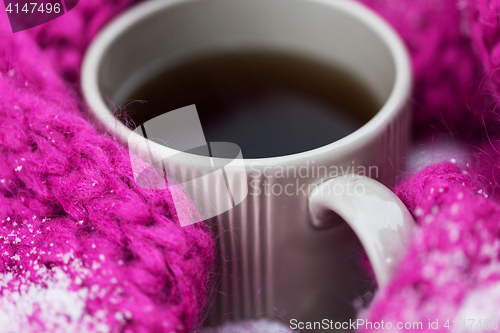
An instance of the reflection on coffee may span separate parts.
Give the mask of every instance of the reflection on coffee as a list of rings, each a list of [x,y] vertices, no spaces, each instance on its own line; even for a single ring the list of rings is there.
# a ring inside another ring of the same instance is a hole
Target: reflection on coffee
[[[192,104],[196,105],[207,141],[222,141],[235,143],[241,147],[244,158],[260,158],[280,156],[302,152],[329,144],[351,133],[368,121],[379,110],[380,105],[364,84],[345,70],[308,57],[283,52],[249,50],[205,54],[186,58],[182,61],[167,65],[142,82],[138,82],[118,103],[125,104],[131,100],[140,100],[145,102],[132,102],[125,109],[136,126],[166,112]]]

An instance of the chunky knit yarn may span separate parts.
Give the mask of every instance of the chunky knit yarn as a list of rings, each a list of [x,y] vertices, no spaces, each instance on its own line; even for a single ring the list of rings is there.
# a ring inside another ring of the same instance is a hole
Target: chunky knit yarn
[[[462,133],[468,136],[474,134],[474,130],[481,124],[475,117],[484,112],[485,97],[482,93],[481,82],[484,76],[478,59],[471,45],[471,41],[468,31],[468,21],[464,19],[464,12],[460,10],[464,6],[463,1],[451,0],[360,0],[385,18],[400,34],[406,43],[411,56],[414,74],[414,92],[413,97],[414,121],[414,133],[419,137],[428,134],[434,135],[441,133]]]
[[[202,224],[180,229],[169,193],[139,189],[134,184],[126,150],[112,138],[98,133],[86,117],[86,110],[79,96],[78,83],[80,63],[85,49],[98,30],[112,17],[131,4],[130,0],[82,0],[71,12],[44,25],[13,35],[0,5],[0,192],[0,332],[189,332],[197,323],[205,305],[213,253],[213,239]],[[448,318],[460,324],[463,319],[500,320],[499,241],[500,127],[495,109],[500,91],[499,66],[499,0],[362,0],[388,20],[403,37],[411,53],[415,77],[414,100],[416,138],[435,138],[444,134],[458,138],[469,162],[459,166],[457,160],[435,164],[410,177],[395,190],[416,217],[419,227],[405,260],[387,288],[379,292],[370,306],[359,316],[371,322],[422,321],[424,331],[429,331],[427,322],[439,320],[439,331],[461,331],[442,327]],[[262,322],[257,324],[229,325],[222,332],[279,332],[282,328]]]
[[[95,31],[115,12],[124,6],[120,3],[101,4],[82,1],[75,11],[36,30],[13,34],[0,7],[0,306],[0,332],[188,332],[198,323],[207,299],[214,244],[211,235],[203,224],[180,228],[169,192],[139,189],[134,182],[127,150],[111,137],[99,133],[80,110],[74,85],[82,52]],[[191,209],[186,202],[186,208],[176,205],[176,209]],[[51,29],[59,30],[53,39]]]
[[[371,324],[384,322],[396,329],[397,323],[411,323],[409,331],[441,332],[490,331],[499,325],[500,283],[500,214],[499,195],[500,125],[495,107],[500,86],[495,74],[499,60],[495,58],[495,47],[500,33],[498,29],[499,1],[467,0],[422,1],[410,3],[403,1],[384,1],[388,8],[397,7],[401,15],[393,15],[394,9],[383,13],[404,36],[412,53],[415,75],[416,126],[432,126],[440,130],[433,133],[435,140],[440,136],[435,133],[450,135],[457,140],[462,152],[444,162],[430,166],[410,177],[395,190],[415,217],[419,227],[403,263],[387,288],[379,293],[369,308],[359,316]],[[360,332],[377,332],[372,325],[364,325]],[[423,27],[407,35],[419,20]],[[422,329],[414,329],[413,322],[422,322]],[[427,129],[415,128],[418,134],[428,133]],[[433,144],[426,148],[432,152]],[[475,326],[470,328],[472,320]]]
[[[412,212],[419,226],[405,259],[388,287],[379,293],[368,311],[363,317],[365,324],[359,328],[361,332],[374,332],[373,324],[384,322],[386,330],[390,325],[396,330],[398,323],[406,324],[408,321],[413,331],[434,332],[459,332],[463,319],[470,326],[470,319],[474,319],[476,326],[481,319],[482,326],[486,324],[485,320],[489,320],[488,326],[491,330],[494,320],[498,323],[500,295],[499,253],[500,245],[500,206],[490,199],[478,182],[465,170],[449,162],[444,162],[425,169],[400,186],[396,192]],[[429,319],[431,323],[438,322],[437,330],[429,328]],[[416,329],[412,324],[422,322],[422,329]],[[451,330],[444,326],[448,323]]]
[[[500,23],[498,17],[500,10],[500,1],[496,0],[468,0],[463,2],[464,11],[468,17],[468,21],[471,37],[474,42],[473,46],[479,57],[483,66],[485,73],[485,79],[487,84],[492,84],[488,92],[498,99],[500,90],[500,73],[497,72],[500,65],[500,35],[499,31],[500,27]]]

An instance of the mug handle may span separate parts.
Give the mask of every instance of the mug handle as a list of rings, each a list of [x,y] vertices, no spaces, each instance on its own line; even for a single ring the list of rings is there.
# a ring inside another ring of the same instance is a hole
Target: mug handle
[[[368,177],[355,175],[348,175],[330,179],[318,185],[311,193],[309,199],[309,210],[313,225],[319,228],[331,226],[337,213],[349,225],[359,239],[367,254],[375,274],[379,287],[383,287],[388,283],[406,251],[411,240],[413,230],[415,226],[415,221],[406,207],[396,195],[384,185]],[[338,217],[335,221],[338,225]]]

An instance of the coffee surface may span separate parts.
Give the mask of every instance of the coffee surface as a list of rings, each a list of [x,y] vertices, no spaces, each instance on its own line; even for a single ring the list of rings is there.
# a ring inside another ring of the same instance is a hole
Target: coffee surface
[[[240,51],[215,53],[188,58],[167,66],[153,74],[149,75],[150,79],[139,83],[118,102],[123,105],[127,104],[126,112],[136,125],[140,124],[169,111],[195,103],[207,142],[223,141],[235,143],[240,146],[244,158],[261,158],[287,155],[311,150],[331,143],[355,131],[376,114],[380,107],[373,95],[359,80],[340,68],[303,56],[285,53],[264,51]]]

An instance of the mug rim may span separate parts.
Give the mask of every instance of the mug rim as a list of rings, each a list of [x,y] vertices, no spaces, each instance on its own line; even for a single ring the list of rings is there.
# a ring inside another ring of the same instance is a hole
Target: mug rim
[[[331,7],[353,17],[366,25],[374,32],[387,48],[392,57],[395,70],[393,85],[389,96],[376,114],[368,121],[347,136],[320,147],[297,153],[272,157],[256,158],[244,158],[245,163],[251,163],[255,165],[283,165],[316,157],[331,155],[335,151],[343,151],[350,150],[359,146],[374,136],[380,136],[387,126],[404,108],[410,96],[412,84],[412,74],[409,55],[405,45],[398,34],[383,18],[361,3],[350,0],[300,0],[307,2],[312,2]],[[150,0],[132,7],[107,24],[97,35],[87,49],[82,62],[81,89],[91,114],[109,131],[118,137],[122,142],[137,143],[145,139],[130,129],[113,116],[111,109],[106,106],[99,89],[98,76],[100,62],[115,38],[124,33],[132,26],[161,10],[185,3],[203,1],[208,0]],[[164,151],[169,155],[178,151],[172,148],[166,147],[148,139],[148,143],[154,151]]]

